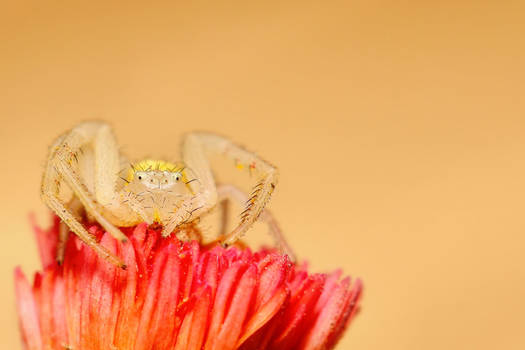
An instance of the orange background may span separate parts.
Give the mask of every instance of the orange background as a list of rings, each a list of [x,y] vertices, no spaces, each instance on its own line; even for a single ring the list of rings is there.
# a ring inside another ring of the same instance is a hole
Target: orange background
[[[60,133],[84,119],[98,118],[111,122],[124,151],[131,156],[177,156],[181,133],[199,128],[219,132],[258,152],[281,169],[281,180],[270,205],[299,256],[310,261],[315,272],[342,267],[347,274],[364,278],[365,290],[361,311],[337,349],[525,349],[525,215],[525,62],[523,6],[504,1],[316,1],[214,2],[128,3],[73,5],[65,1],[24,2],[3,3],[0,17],[0,162],[1,282],[0,338],[4,349],[20,349],[14,305],[12,270],[19,263],[29,274],[38,267],[37,254],[26,216],[32,210],[46,223],[46,212],[39,198],[39,183],[48,144]]]

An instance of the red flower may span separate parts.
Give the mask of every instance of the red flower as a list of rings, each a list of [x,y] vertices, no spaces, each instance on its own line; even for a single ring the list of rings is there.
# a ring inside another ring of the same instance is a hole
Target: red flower
[[[26,349],[121,350],[166,349],[329,349],[333,347],[355,313],[362,286],[359,279],[351,285],[348,277],[340,281],[341,272],[308,275],[305,267],[295,266],[284,256],[269,250],[254,252],[233,247],[226,250],[217,246],[209,248],[201,247],[195,242],[183,243],[175,238],[162,239],[157,231],[150,230],[143,224],[124,230],[131,243],[119,244],[98,226],[92,226],[89,231],[98,236],[105,247],[122,257],[128,266],[127,270],[119,269],[101,259],[90,249],[72,235],[67,244],[64,266],[58,266],[54,259],[58,233],[58,218],[53,226],[48,232],[36,229],[39,248],[44,270],[36,274],[32,288],[19,268],[15,272],[15,282],[22,337]]]

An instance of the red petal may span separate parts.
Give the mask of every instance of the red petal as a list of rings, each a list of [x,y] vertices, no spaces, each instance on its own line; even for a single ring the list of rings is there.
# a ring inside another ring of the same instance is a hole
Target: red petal
[[[334,287],[330,296],[317,318],[315,324],[305,337],[301,349],[306,350],[315,350],[328,348],[328,344],[330,340],[335,338],[336,329],[344,314],[348,312],[350,304],[349,303],[352,292],[348,290],[349,283],[349,279],[347,279]],[[345,320],[340,324],[345,324],[347,320]]]
[[[327,343],[329,347],[333,347],[337,342],[341,336],[343,332],[348,325],[350,321],[354,316],[358,309],[358,302],[360,298],[362,291],[362,282],[358,279],[355,284],[351,290],[347,291],[347,302],[345,305],[345,312],[340,319],[334,331],[330,336]]]
[[[29,219],[35,233],[38,249],[42,265],[44,269],[49,266],[56,265],[56,251],[58,239],[58,235],[60,219],[56,216],[52,215],[53,225],[47,230],[42,230],[36,223],[36,219],[34,215],[35,214],[31,214]]]
[[[93,336],[94,330],[90,322],[91,315],[90,310],[91,294],[91,284],[97,264],[98,256],[93,250],[86,246],[82,246],[83,257],[82,266],[80,269],[77,283],[76,288],[80,288],[79,308],[77,309],[81,316],[76,319],[80,322],[76,325],[80,331],[79,332],[80,337],[78,346],[72,346],[75,348],[90,350],[91,349],[96,349],[97,341]]]
[[[316,320],[313,311],[314,307],[321,293],[324,282],[324,275],[313,275],[306,280],[297,294],[293,296],[289,307],[283,319],[284,325],[284,329],[279,337],[273,342],[273,346],[278,349],[294,349],[303,337],[303,332],[307,327],[309,322]]]
[[[128,269],[124,270],[118,269],[116,278],[118,287],[115,292],[120,293],[120,301],[117,325],[115,332],[114,343],[116,349],[132,349],[134,344],[139,322],[139,313],[136,311],[141,309],[143,298],[137,298],[137,284],[141,284],[145,285],[145,276],[139,276],[137,262],[134,248],[130,242],[121,245],[122,260],[126,263]],[[134,230],[140,233],[143,229],[144,225],[140,225]]]
[[[258,289],[255,302],[255,308],[256,310],[263,304],[273,297],[274,293],[287,279],[289,270],[289,261],[286,256],[276,255],[268,255],[264,260],[259,263],[259,269],[261,272]]]
[[[198,280],[200,285],[208,285],[211,289],[211,295],[212,301],[215,297],[215,294],[218,286],[219,280],[219,260],[218,256],[209,252],[204,253],[206,254],[201,255],[200,266],[198,274],[199,275]]]
[[[15,288],[17,307],[18,313],[20,317],[20,324],[23,341],[28,350],[42,350],[42,341],[39,324],[37,307],[30,285],[18,266],[14,272],[15,282]]]
[[[57,275],[57,271],[53,269],[48,269],[43,273],[39,290],[40,299],[39,303],[40,309],[39,313],[41,332],[43,340],[43,345],[45,349],[61,348],[62,344],[67,344],[67,336],[65,318],[65,301],[63,297],[63,284],[61,276]]]
[[[120,302],[120,293],[115,291],[116,276],[118,268],[102,259],[97,256],[93,272],[91,286],[89,291],[90,295],[89,306],[89,325],[92,350],[96,350],[110,347],[113,343]],[[112,238],[110,234],[105,233],[100,242],[110,253],[116,254],[117,250],[116,244],[116,240]]]
[[[252,298],[257,281],[257,270],[256,266],[252,265],[245,271],[240,280],[231,301],[230,307],[214,345],[216,349],[233,350],[242,331],[244,322],[250,308],[249,306],[252,301]]]
[[[290,294],[289,290],[285,287],[281,287],[278,291],[274,293],[273,297],[265,304],[259,309],[258,309],[252,317],[246,324],[243,334],[239,340],[236,347],[239,347],[260,329],[266,325],[281,309]]]
[[[187,313],[182,324],[176,343],[175,350],[197,350],[201,349],[204,339],[209,317],[209,312],[211,305],[211,288],[208,286],[201,291],[195,294],[195,300],[194,305],[191,311]]]
[[[226,310],[230,296],[230,293],[238,277],[239,271],[241,270],[242,264],[238,262],[226,270],[219,283],[212,311],[212,317],[205,347],[206,350],[215,349],[214,342],[218,335],[225,316]]]
[[[68,338],[66,318],[66,304],[64,278],[63,280],[62,270],[58,270],[60,271],[55,271],[56,276],[53,281],[54,283],[53,289],[52,310],[53,314],[54,330],[56,337],[56,343],[63,347],[64,344],[68,344]]]
[[[69,343],[65,345],[75,348],[81,348],[81,338],[86,335],[82,327],[82,320],[85,325],[89,318],[85,304],[88,300],[89,293],[88,290],[90,283],[89,276],[95,261],[95,253],[88,247],[83,244],[78,244],[78,239],[74,238],[68,241],[63,269],[67,304],[66,313],[66,318],[68,327]]]
[[[152,275],[150,279],[139,326],[135,348],[138,349],[150,349],[154,346],[159,349],[168,349],[171,345],[173,341],[175,321],[178,300],[180,267],[176,248],[172,243],[157,253],[154,263]]]

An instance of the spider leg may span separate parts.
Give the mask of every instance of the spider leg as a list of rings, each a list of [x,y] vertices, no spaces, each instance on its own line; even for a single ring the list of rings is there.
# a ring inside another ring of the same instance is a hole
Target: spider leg
[[[161,233],[163,237],[169,236],[175,228],[182,224],[190,222],[199,217],[202,213],[207,211],[214,206],[215,202],[212,203],[205,191],[200,191],[195,195],[189,196],[183,200],[174,214],[164,225]],[[184,235],[180,237],[184,239]]]
[[[222,188],[218,187],[218,191],[219,197],[218,201],[220,206],[221,214],[221,226],[219,231],[220,235],[221,236],[222,236],[226,235],[227,231],[228,224],[229,218],[230,207],[228,198],[227,198],[221,194],[221,189]]]
[[[111,218],[111,222],[107,223],[108,227],[108,233],[112,231],[118,235],[120,230],[111,224],[113,223],[120,226],[131,226],[141,221],[151,224],[151,220],[146,214],[143,207],[137,199],[128,191],[123,188],[117,190],[116,184],[119,177],[120,169],[122,162],[128,163],[124,157],[119,154],[119,146],[111,128],[106,124],[100,123],[93,138],[94,178],[94,190],[96,198],[96,202],[102,206],[101,210],[107,218]]]
[[[278,180],[278,172],[275,167],[255,154],[246,150],[223,137],[210,133],[190,133],[185,138],[183,144],[183,160],[196,175],[201,187],[197,196],[202,196],[205,204],[205,209],[211,208],[217,201],[217,193],[208,158],[208,153],[224,155],[233,160],[237,168],[250,170],[250,174],[256,173],[260,178],[253,191],[241,216],[241,220],[231,233],[225,236],[222,245],[228,246],[240,238],[250,228],[260,215],[269,200]]]
[[[70,229],[62,220],[59,225],[59,234],[57,246],[56,260],[60,265],[63,263],[64,259],[66,244],[70,233]],[[67,206],[69,210],[75,218],[79,221],[81,220],[81,213],[83,210],[82,203],[75,197],[73,197]]]
[[[96,240],[83,226],[65,206],[58,198],[53,188],[55,179],[51,176],[44,179],[42,187],[42,199],[62,220],[66,225],[70,227],[77,236],[100,256],[115,265],[121,268],[126,268],[126,265],[118,258],[97,242]],[[62,253],[62,257],[57,257],[63,259],[63,250]]]
[[[89,191],[88,185],[81,180],[79,174],[79,155],[85,147],[91,142],[93,133],[104,123],[89,122],[81,124],[73,130],[58,137],[51,148],[42,180],[41,195],[43,200],[78,237],[102,257],[119,267],[125,268],[125,264],[121,260],[99,244],[93,236],[89,233],[66,205],[67,200],[62,195],[60,188],[63,180],[69,186],[88,213],[94,217],[111,234],[121,239],[126,239],[125,235],[116,228],[103,217],[101,213],[102,208],[94,200]],[[64,244],[67,234],[66,230],[62,229],[60,234],[57,261],[63,260]],[[89,163],[87,168],[92,169],[94,164]]]
[[[78,163],[78,155],[83,146],[93,143],[97,138],[100,133],[106,133],[111,132],[107,124],[99,122],[87,122],[79,125],[73,129],[66,135],[61,143],[50,156],[49,162],[57,171],[82,203],[87,212],[108,232],[115,238],[121,241],[126,241],[127,237],[122,232],[103,216],[102,212],[108,212],[95,199],[80,177],[76,163]],[[108,173],[114,170],[110,160],[105,161],[106,169],[101,169],[100,162],[95,162],[95,174],[96,188],[102,183],[112,181],[107,179],[107,175],[102,177],[98,176],[102,172]],[[111,153],[111,148],[107,147],[106,152],[109,158]],[[118,169],[118,152],[116,169]],[[99,155],[95,152],[95,156]]]
[[[59,235],[58,239],[57,248],[56,259],[59,265],[62,265],[64,261],[66,244],[68,239],[70,230],[68,226],[62,221],[61,221],[59,225]]]
[[[270,233],[280,250],[288,256],[292,262],[296,261],[295,255],[289,244],[287,242],[276,220],[272,214],[268,209],[264,209],[261,213],[259,219],[267,225]],[[217,187],[219,203],[227,203],[228,200],[235,201],[242,205],[243,204],[248,202],[249,198],[245,193],[235,186],[227,184],[229,185],[221,185]]]

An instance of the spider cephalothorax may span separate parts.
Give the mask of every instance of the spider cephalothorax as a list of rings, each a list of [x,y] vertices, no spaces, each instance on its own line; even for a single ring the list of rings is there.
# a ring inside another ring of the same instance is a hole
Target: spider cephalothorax
[[[126,237],[117,227],[133,226],[140,222],[160,225],[164,236],[169,235],[175,230],[209,212],[219,201],[230,199],[247,204],[235,229],[221,238],[222,244],[226,246],[235,242],[247,231],[260,216],[269,224],[270,230],[281,247],[291,256],[291,253],[274,220],[264,209],[275,187],[278,176],[276,168],[256,155],[234,144],[226,138],[209,133],[189,133],[184,139],[182,146],[182,162],[176,163],[148,159],[132,164],[118,151],[118,146],[110,126],[103,122],[83,122],[57,138],[51,148],[42,182],[42,199],[62,220],[69,228],[98,253],[116,265],[124,267],[120,259],[101,246],[79,221],[77,213],[81,208],[117,239],[125,241]],[[249,169],[251,174],[256,173],[259,179],[250,197],[232,185],[216,186],[207,156],[214,153],[224,155],[234,160],[237,167]],[[69,230],[62,230],[61,242],[65,242]],[[58,249],[61,262],[63,249]]]
[[[130,198],[142,205],[145,221],[158,223],[164,226],[165,230],[162,232],[165,236],[169,234],[167,224],[173,221],[173,217],[182,207],[184,203],[191,203],[190,199],[196,196],[199,191],[198,187],[199,183],[197,178],[188,179],[188,174],[190,170],[182,164],[175,164],[159,160],[150,160],[148,159],[134,164],[130,164],[126,178],[120,177],[124,182],[123,187],[123,191],[128,198],[124,202]],[[190,221],[192,216],[192,210],[196,211],[196,208],[187,208],[187,216],[186,222]]]

